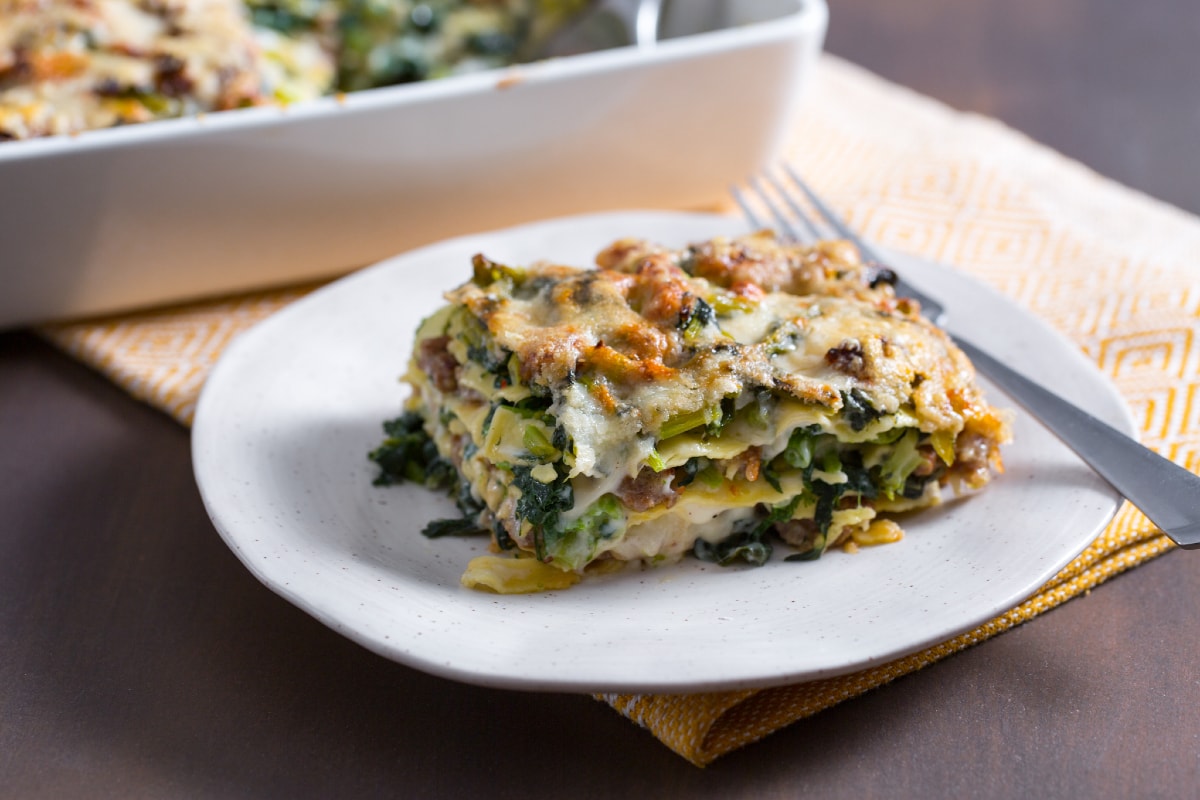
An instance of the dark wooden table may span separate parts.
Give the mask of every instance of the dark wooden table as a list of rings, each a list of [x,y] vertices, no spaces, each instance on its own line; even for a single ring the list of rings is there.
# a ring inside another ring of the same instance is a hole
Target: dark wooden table
[[[698,771],[601,703],[582,696],[522,694],[455,684],[388,662],[343,639],[259,585],[222,544],[207,519],[192,480],[187,431],[22,331],[0,334],[0,795],[15,797],[613,797],[966,797],[1195,797],[1200,785],[1200,555],[1173,552],[1001,637],[821,714]],[[834,0],[828,49],[958,107],[993,115],[1113,177],[1195,212],[1200,211],[1200,5],[1193,1],[1007,0],[890,3]]]

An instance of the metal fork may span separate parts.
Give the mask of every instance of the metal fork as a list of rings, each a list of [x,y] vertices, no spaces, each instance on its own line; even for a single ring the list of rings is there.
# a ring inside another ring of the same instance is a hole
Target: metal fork
[[[1022,375],[963,338],[951,336],[979,370],[1079,456],[1089,466],[1132,503],[1181,548],[1200,549],[1200,477],[1179,466]],[[799,243],[821,238],[822,224],[857,247],[865,261],[882,267],[887,263],[856,235],[811,189],[791,166],[783,165],[784,180],[770,173],[751,179],[748,193],[734,187],[731,193],[752,226],[759,228],[777,227],[779,233]],[[897,294],[919,301],[923,313],[936,324],[943,324],[947,314],[940,303],[898,278],[894,284]],[[755,209],[751,197],[756,197],[779,225],[769,225]],[[816,213],[811,215],[805,209],[805,198]]]

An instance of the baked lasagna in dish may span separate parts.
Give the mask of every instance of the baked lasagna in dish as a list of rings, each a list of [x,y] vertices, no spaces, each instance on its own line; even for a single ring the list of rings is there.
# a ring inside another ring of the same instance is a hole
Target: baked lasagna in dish
[[[61,134],[256,105],[297,102],[332,93],[399,84],[506,65],[535,58],[540,44],[587,4],[582,0],[193,0],[0,0],[0,141]]]
[[[0,139],[17,139],[59,134],[255,104],[264,96],[261,56],[252,29],[238,0],[160,0],[152,3],[127,0],[0,0]]]
[[[1003,468],[999,446],[1009,438],[1006,415],[987,405],[966,356],[909,301],[895,296],[889,271],[862,263],[848,242],[787,246],[765,232],[673,250],[642,241],[621,240],[598,254],[596,270],[541,264],[519,268],[475,256],[473,279],[447,294],[448,303],[421,323],[405,380],[413,387],[405,415],[385,425],[387,440],[370,455],[382,467],[380,482],[411,480],[451,490],[464,517],[433,523],[426,534],[486,530],[498,555],[474,559],[463,578],[465,585],[502,592],[567,587],[586,571],[624,562],[664,563],[688,554],[719,563],[763,564],[780,547],[789,559],[814,560],[831,549],[896,540],[901,530],[883,515],[937,505],[943,485],[977,489]]]

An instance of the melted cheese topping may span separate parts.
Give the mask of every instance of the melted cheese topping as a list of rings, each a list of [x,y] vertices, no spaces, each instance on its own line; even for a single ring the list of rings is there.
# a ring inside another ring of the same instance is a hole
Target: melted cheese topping
[[[926,432],[941,431],[956,437],[970,421],[994,416],[975,386],[973,367],[942,331],[928,323],[912,308],[898,304],[890,290],[874,290],[844,278],[846,296],[800,296],[784,292],[762,293],[730,305],[711,282],[685,274],[674,254],[656,250],[622,271],[604,269],[587,271],[555,266],[533,267],[517,280],[502,279],[484,286],[472,282],[449,294],[450,302],[462,305],[483,323],[495,345],[517,356],[522,381],[552,393],[552,412],[576,443],[575,474],[606,475],[618,472],[635,475],[668,421],[719,406],[724,399],[758,389],[791,395],[800,416],[827,422],[844,438],[872,438],[878,429],[857,430],[839,417],[847,393],[859,392],[879,415],[898,415]],[[693,325],[700,305],[728,308],[703,325]],[[767,440],[752,440],[720,452],[723,457]],[[687,443],[679,443],[667,463],[681,457]]]

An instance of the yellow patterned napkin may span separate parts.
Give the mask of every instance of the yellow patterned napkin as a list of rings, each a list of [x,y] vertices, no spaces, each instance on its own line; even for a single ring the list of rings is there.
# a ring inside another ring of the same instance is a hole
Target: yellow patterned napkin
[[[1194,471],[1200,470],[1200,345],[1200,272],[1188,259],[1200,253],[1200,220],[1107,180],[993,121],[956,112],[827,55],[787,147],[789,159],[861,230],[883,245],[959,266],[1023,303],[1073,340],[1111,377],[1134,412],[1145,443]],[[1029,600],[977,629],[928,650],[857,674],[772,689],[693,695],[606,695],[601,698],[699,766],[785,726],[1011,628],[1172,547],[1169,541],[1128,504],[1096,542]],[[136,396],[189,424],[206,373],[231,337],[315,287],[310,286],[88,322],[50,326],[42,331],[53,343],[100,370]]]

